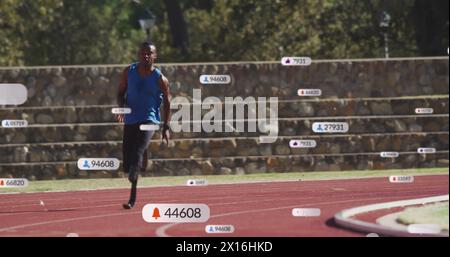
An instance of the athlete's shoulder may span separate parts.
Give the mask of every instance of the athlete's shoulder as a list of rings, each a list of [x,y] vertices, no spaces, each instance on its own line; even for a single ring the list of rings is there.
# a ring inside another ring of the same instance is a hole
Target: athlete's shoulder
[[[162,73],[160,69],[156,67],[154,67],[154,70],[155,72],[158,76],[159,78],[162,74]]]
[[[138,63],[136,62],[135,63],[131,63],[127,68],[129,72],[129,70],[133,70],[137,69],[138,65]]]
[[[135,63],[131,63],[131,64],[127,66],[124,68],[123,73],[127,73],[131,70],[136,69],[137,64]]]

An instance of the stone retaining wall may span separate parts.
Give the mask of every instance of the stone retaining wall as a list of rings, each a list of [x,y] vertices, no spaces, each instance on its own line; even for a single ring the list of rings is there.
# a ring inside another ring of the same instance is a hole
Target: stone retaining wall
[[[163,73],[170,79],[172,96],[192,97],[192,88],[202,88],[202,98],[213,96],[221,98],[228,96],[279,97],[279,140],[272,144],[260,144],[258,140],[262,133],[174,133],[171,145],[167,146],[156,140],[149,147],[152,161],[143,176],[182,175],[239,174],[301,171],[410,168],[431,167],[448,167],[448,133],[449,93],[448,58],[423,59],[319,61],[308,67],[284,67],[277,63],[195,64],[160,65]],[[121,145],[123,126],[117,123],[110,111],[115,105],[118,82],[124,66],[84,66],[71,67],[0,68],[0,83],[23,83],[28,89],[28,102],[17,108],[10,107],[0,108],[0,119],[26,119],[30,126],[26,128],[0,128],[0,177],[26,177],[32,179],[45,179],[119,177],[124,176],[121,171],[108,172],[102,171],[94,172],[78,171],[75,160],[82,157],[100,157],[122,158]],[[345,135],[318,135],[312,132],[311,126],[314,121],[347,121],[351,130]],[[232,84],[223,86],[213,85],[203,86],[198,82],[201,74],[228,74],[232,76]],[[316,139],[318,146],[314,149],[289,149],[289,139]],[[296,93],[298,88],[320,88],[324,95],[319,98],[298,97]],[[380,158],[378,151],[403,151],[399,158]],[[435,147],[438,153],[425,155],[415,153],[418,147]],[[414,108],[434,108],[433,115],[415,115]],[[155,140],[161,135],[156,132]]]
[[[202,64],[180,65],[159,65],[163,73],[167,76],[171,83],[171,88],[173,96],[192,96],[192,88],[202,88],[202,96],[244,96],[262,97],[277,96],[281,99],[298,99],[297,88],[321,88],[325,98],[335,97],[342,98],[408,96],[449,94],[448,58],[434,58],[432,59],[412,59],[360,61],[318,61],[307,67],[285,67],[278,63]],[[23,83],[28,89],[29,96],[27,102],[22,106],[64,106],[107,105],[116,104],[116,95],[119,82],[124,66],[82,66],[77,67],[17,68],[0,69],[0,83]],[[199,81],[199,77],[203,74],[228,74],[232,76],[232,84],[225,86],[202,86]]]

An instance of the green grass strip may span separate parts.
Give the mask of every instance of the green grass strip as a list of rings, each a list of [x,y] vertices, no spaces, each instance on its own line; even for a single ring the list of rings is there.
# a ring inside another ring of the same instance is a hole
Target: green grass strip
[[[449,230],[449,203],[447,202],[445,203],[437,203],[421,207],[414,207],[406,208],[400,215],[397,220],[399,222],[406,225],[415,224],[435,224],[440,226],[444,230]]]

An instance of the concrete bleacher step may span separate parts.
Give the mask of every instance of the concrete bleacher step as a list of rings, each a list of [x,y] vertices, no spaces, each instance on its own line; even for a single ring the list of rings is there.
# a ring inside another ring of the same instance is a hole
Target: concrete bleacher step
[[[449,150],[449,132],[432,133],[404,133],[382,134],[348,135],[334,136],[329,135],[305,136],[280,137],[274,144],[261,144],[258,137],[250,138],[234,138],[178,139],[172,141],[169,146],[157,139],[152,140],[149,147],[149,157],[158,159],[171,158],[199,158],[241,156],[257,156],[311,154],[333,154],[393,151],[402,152],[416,151],[420,147],[434,148],[438,151]],[[107,141],[101,142],[96,141],[92,142],[71,142],[26,144],[4,145],[0,146],[0,164],[28,162],[26,163],[47,162],[76,161],[80,158],[114,158],[123,159],[121,141]],[[314,148],[292,148],[288,145],[291,139],[314,139],[318,145]]]
[[[433,108],[435,114],[449,114],[449,100],[448,96],[434,96],[432,97],[426,97],[410,98],[406,97],[400,98],[371,98],[337,99],[312,99],[280,100],[278,106],[278,116],[281,118],[296,117],[317,117],[340,116],[379,115],[413,115],[416,108]],[[117,106],[113,105],[96,105],[92,106],[70,106],[48,107],[32,107],[0,108],[0,119],[23,119],[27,120],[29,124],[37,124],[94,123],[111,123],[116,122],[116,116],[111,113],[111,109]],[[202,110],[203,115],[209,110]],[[173,114],[178,109],[173,109]],[[265,106],[270,106],[267,102]]]
[[[141,172],[141,176],[173,176],[242,174],[281,172],[324,171],[395,169],[422,168],[448,167],[449,151],[441,151],[434,154],[419,154],[415,152],[402,152],[398,158],[381,158],[377,152],[369,153],[340,154],[330,155],[312,155],[254,156],[220,157],[214,158],[154,159],[150,160],[146,172]],[[31,180],[46,180],[68,178],[112,178],[125,177],[121,169],[114,171],[83,171],[78,169],[76,162],[49,162],[45,163],[13,163],[6,165],[0,165],[0,177],[27,178]]]
[[[312,135],[316,134],[311,129],[313,123],[322,121],[331,122],[348,122],[349,126],[349,131],[345,134],[379,133],[408,132],[421,132],[425,131],[430,132],[449,131],[449,114],[433,114],[431,115],[410,115],[406,116],[392,115],[375,116],[331,117],[279,118],[279,129],[278,136]],[[71,141],[116,141],[122,139],[123,128],[123,124],[115,123],[86,123],[84,124],[63,124],[41,125],[31,125],[26,128],[0,128],[0,144],[31,143],[43,143]],[[202,137],[207,138],[244,136],[248,137],[263,136],[267,136],[268,130],[266,133],[254,132],[213,132],[209,133],[203,132],[186,132],[172,133],[172,138],[181,139]],[[158,131],[155,136],[159,139],[160,135]],[[259,130],[257,125],[256,129]]]

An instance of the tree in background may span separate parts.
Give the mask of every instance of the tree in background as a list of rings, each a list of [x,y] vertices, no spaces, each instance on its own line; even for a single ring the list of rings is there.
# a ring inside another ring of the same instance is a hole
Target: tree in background
[[[384,57],[384,39],[380,24],[380,17],[383,11],[388,12],[392,18],[388,32],[391,57],[403,57],[428,55],[419,51],[416,41],[416,35],[421,33],[414,24],[419,18],[412,15],[416,0],[397,0],[393,1],[373,0],[325,0],[321,1],[311,0],[249,0],[245,1],[235,0],[216,0],[213,5],[186,5],[183,0],[179,0],[182,4],[188,26],[189,36],[189,61],[238,61],[279,60],[282,56],[293,55],[311,56],[316,59],[361,58],[379,58]],[[159,37],[158,45],[163,47],[166,60],[173,62],[179,61],[183,53],[172,47],[166,36]],[[162,35],[169,33],[166,26],[162,25],[155,28],[155,34]],[[441,14],[439,24],[448,24],[448,15]],[[439,36],[446,45],[448,45],[448,33],[442,32]],[[428,1],[435,3],[439,1]],[[426,31],[427,27],[421,29]]]
[[[37,61],[35,56],[26,57],[24,62],[32,64],[47,63],[58,64],[86,64],[109,63],[121,63],[135,57],[135,49],[138,41],[142,36],[143,32],[139,30],[133,30],[128,22],[128,3],[119,0],[109,1],[107,5],[102,1],[98,0],[92,1],[87,0],[69,1],[61,1],[61,5],[53,14],[53,21],[43,29],[31,29],[28,33],[28,38],[32,39],[36,38],[39,43],[28,45],[26,49],[37,54]],[[38,8],[33,2],[32,6],[28,10]],[[34,12],[28,12],[31,17]]]
[[[19,19],[18,14],[14,10],[17,4],[13,1],[9,0],[1,0],[0,17],[0,65],[8,66],[15,65],[21,65],[23,64],[22,60],[21,62],[22,56],[21,52],[15,47],[19,38],[19,29],[15,29],[18,27]]]
[[[172,41],[173,46],[180,49],[182,55],[184,56],[188,55],[188,35],[187,31],[186,24],[179,2],[176,0],[164,0],[168,15],[169,24],[171,29]]]
[[[130,9],[127,2],[118,0],[112,0],[107,2],[99,0],[79,0],[75,1],[63,0],[36,0],[30,1],[2,0],[2,13],[9,15],[0,21],[1,32],[7,36],[0,36],[9,43],[0,45],[0,51],[4,57],[0,60],[2,65],[50,65],[120,63],[135,59],[136,46],[144,35],[142,31],[133,29],[128,19]],[[8,9],[4,9],[3,2],[7,4]]]
[[[434,0],[430,1],[424,0],[415,0],[414,8],[412,13],[415,27],[417,44],[420,54],[427,56],[445,55],[448,47],[449,27],[449,0]]]
[[[284,56],[309,56],[315,59],[362,58],[378,58],[384,56],[384,40],[380,25],[380,14],[386,10],[392,18],[388,32],[391,57],[444,55],[448,44],[448,0],[280,0],[166,0],[162,1],[146,0],[0,0],[0,66],[23,65],[101,64],[128,63],[135,59],[136,45],[146,39],[145,32],[140,29],[138,20],[147,7],[156,15],[156,25],[151,29],[152,41],[158,46],[160,62],[254,61],[279,60]]]

